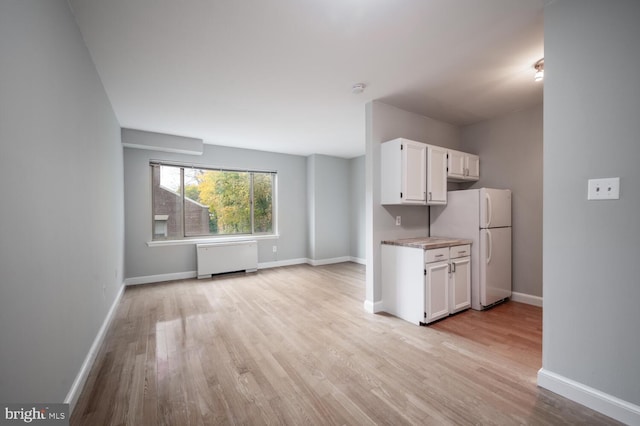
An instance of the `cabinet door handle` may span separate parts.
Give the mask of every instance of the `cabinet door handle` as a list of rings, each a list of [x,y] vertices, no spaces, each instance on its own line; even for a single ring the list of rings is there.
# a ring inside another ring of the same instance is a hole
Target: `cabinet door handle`
[[[456,265],[455,263],[451,263],[452,269],[452,273],[455,273],[456,271]]]
[[[436,257],[436,258],[445,256],[443,254],[439,254],[434,256]]]
[[[428,195],[428,200],[431,201],[432,199],[432,192],[429,192]]]

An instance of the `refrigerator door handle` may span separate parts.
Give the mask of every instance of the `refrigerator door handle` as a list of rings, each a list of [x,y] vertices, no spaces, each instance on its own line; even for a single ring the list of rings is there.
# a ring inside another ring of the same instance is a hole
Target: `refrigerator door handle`
[[[487,246],[488,244],[487,251],[487,257],[486,262],[488,265],[491,261],[492,253],[492,236],[490,230],[487,229]]]
[[[487,212],[485,228],[489,228],[492,220],[492,205],[491,198],[488,192],[485,194],[486,198],[486,208],[487,208],[486,212]]]

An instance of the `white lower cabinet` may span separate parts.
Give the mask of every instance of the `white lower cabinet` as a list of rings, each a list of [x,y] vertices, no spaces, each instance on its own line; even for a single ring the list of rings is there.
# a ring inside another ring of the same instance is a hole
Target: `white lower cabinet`
[[[468,245],[426,250],[411,247],[383,244],[381,248],[382,296],[384,311],[418,325],[427,324],[470,307],[470,246]]]
[[[381,277],[383,310],[391,314],[417,325],[424,323],[425,300],[424,249],[384,244],[381,247]]]
[[[471,300],[470,288],[471,278],[471,270],[470,245],[450,247],[450,266],[449,289],[449,309],[450,313],[455,313],[469,308]]]
[[[449,315],[449,271],[448,252],[445,260],[425,264],[425,297],[424,323],[428,323]],[[436,250],[427,250],[431,252]]]

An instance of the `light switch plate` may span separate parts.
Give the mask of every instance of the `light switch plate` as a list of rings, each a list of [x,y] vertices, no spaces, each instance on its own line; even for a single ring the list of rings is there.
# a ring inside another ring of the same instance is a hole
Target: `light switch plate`
[[[620,180],[618,176],[614,178],[588,179],[588,200],[608,200],[619,199]]]
[[[396,226],[400,226],[401,224],[401,216],[396,216]]]

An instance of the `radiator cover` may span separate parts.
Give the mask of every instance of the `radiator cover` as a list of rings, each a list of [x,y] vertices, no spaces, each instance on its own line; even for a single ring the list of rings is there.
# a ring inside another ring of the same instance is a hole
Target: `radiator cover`
[[[255,272],[257,269],[258,258],[257,241],[251,241],[229,242],[198,244],[196,245],[197,257],[197,275],[198,279],[207,278],[214,274],[239,271]]]

